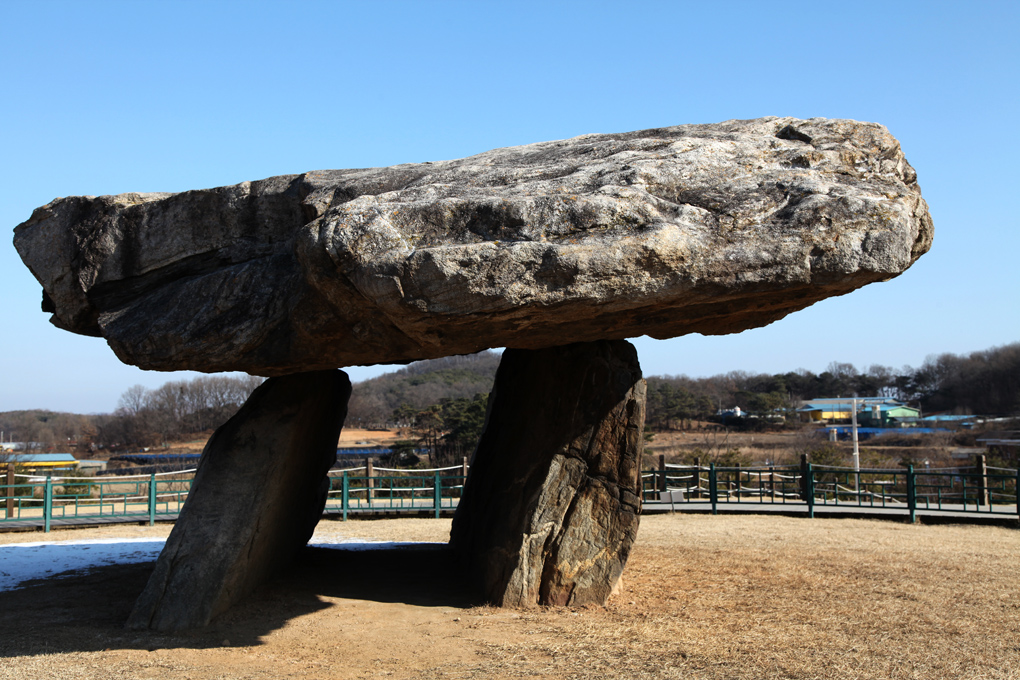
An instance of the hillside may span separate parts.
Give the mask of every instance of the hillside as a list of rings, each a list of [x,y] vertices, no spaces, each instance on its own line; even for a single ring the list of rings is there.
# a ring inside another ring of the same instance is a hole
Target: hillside
[[[416,362],[398,370],[355,384],[348,409],[347,424],[351,427],[382,427],[390,420],[395,410],[405,405],[417,410],[422,410],[445,399],[470,399],[479,394],[487,394],[491,389],[501,355],[491,351],[484,351],[478,354],[457,356]]]

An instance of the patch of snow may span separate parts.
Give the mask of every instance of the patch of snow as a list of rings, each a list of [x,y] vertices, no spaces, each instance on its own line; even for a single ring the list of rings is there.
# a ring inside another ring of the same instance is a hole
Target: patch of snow
[[[51,577],[70,571],[87,570],[106,565],[136,563],[156,560],[164,545],[165,539],[103,539],[55,542],[40,542],[0,545],[0,591],[11,590],[30,580]]]
[[[17,588],[24,582],[39,579],[56,577],[67,572],[84,571],[111,564],[130,564],[156,560],[165,543],[165,539],[121,539],[104,539],[40,542],[0,545],[0,592]],[[343,538],[324,538],[308,545],[315,547],[356,551],[379,550],[418,545],[445,545],[440,543],[378,541],[374,540]]]

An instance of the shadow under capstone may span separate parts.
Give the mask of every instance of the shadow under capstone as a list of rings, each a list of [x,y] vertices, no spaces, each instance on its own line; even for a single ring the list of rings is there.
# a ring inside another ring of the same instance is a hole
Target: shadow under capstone
[[[442,543],[362,550],[307,547],[300,551],[291,565],[205,627],[173,633],[128,630],[123,627],[137,596],[153,572],[154,562],[123,565],[109,565],[27,582],[22,587],[0,593],[0,658],[74,652],[92,652],[114,649],[219,648],[229,639],[231,648],[264,645],[262,638],[297,618],[332,607],[323,597],[415,605],[463,608],[481,604],[471,593],[452,550]]]

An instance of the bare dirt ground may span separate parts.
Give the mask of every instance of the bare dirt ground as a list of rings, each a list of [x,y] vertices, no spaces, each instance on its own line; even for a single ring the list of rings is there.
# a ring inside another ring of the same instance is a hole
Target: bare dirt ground
[[[406,438],[409,434],[398,429],[380,430],[373,430],[353,428],[344,428],[341,432],[338,442],[338,447],[348,447],[357,445],[376,446],[389,446],[399,439]],[[173,442],[166,451],[172,453],[201,453],[210,437],[206,435],[187,441]]]
[[[362,443],[380,446],[387,446],[392,444],[398,440],[409,437],[408,433],[398,429],[380,430],[373,430],[353,428],[344,428],[340,434],[338,446],[349,446]]]
[[[626,571],[624,592],[606,608],[503,610],[477,605],[464,590],[464,580],[445,549],[433,547],[360,552],[308,548],[296,565],[203,631],[174,636],[126,631],[120,626],[151,571],[151,564],[105,567],[59,579],[40,580],[0,595],[0,678],[186,678],[196,680],[247,678],[883,678],[1020,678],[1020,531],[1001,527],[903,524],[879,521],[748,516],[646,516]],[[449,520],[400,519],[321,523],[316,538],[356,537],[391,540],[443,541],[449,529]],[[166,535],[169,527],[127,527],[55,532],[45,538],[75,540],[91,537]],[[0,534],[0,543],[44,539],[44,534]]]

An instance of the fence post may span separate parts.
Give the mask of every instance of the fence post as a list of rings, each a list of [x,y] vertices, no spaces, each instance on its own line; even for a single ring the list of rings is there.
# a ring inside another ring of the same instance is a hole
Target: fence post
[[[718,491],[717,486],[717,475],[714,462],[709,464],[709,494],[713,516],[717,514]]]
[[[366,458],[366,495],[369,507],[371,507],[374,493],[374,467],[371,458]]]
[[[770,484],[771,500],[774,504],[775,500],[775,470],[774,466],[769,466],[769,476]]]
[[[916,504],[915,481],[914,465],[908,465],[907,470],[907,500],[910,519],[911,524],[916,522]]]
[[[696,479],[696,498],[700,499],[702,497],[700,487],[701,479],[700,475],[701,469],[701,464],[700,457],[694,457],[694,463]]]
[[[437,469],[434,473],[434,512],[436,520],[440,518],[441,500],[441,472]]]
[[[466,485],[466,481],[468,474],[469,468],[468,457],[462,457],[462,468],[461,475],[463,479],[462,483]]]
[[[1018,465],[1015,490],[1016,492],[1016,502],[1017,513],[1020,517],[1020,465]]]
[[[742,476],[740,463],[739,462],[735,464],[736,470],[736,487],[737,503],[741,502],[741,498]]]
[[[814,517],[815,494],[812,463],[808,462],[806,464],[805,477],[804,476],[806,490],[808,509],[808,517],[813,519]]]
[[[51,524],[52,510],[52,504],[53,486],[51,474],[47,472],[44,488],[44,531],[49,533]]]
[[[156,482],[155,473],[151,473],[150,476],[148,491],[148,507],[149,525],[153,526],[155,521],[156,505]]]
[[[977,502],[978,506],[989,506],[989,493],[987,479],[987,463],[985,454],[980,454],[976,456],[976,465],[979,475],[978,498]]]
[[[15,467],[13,463],[9,463],[7,466],[7,483],[6,518],[10,519],[14,513],[14,509],[15,491],[14,487],[15,481]]]
[[[667,484],[666,471],[664,459],[664,455],[660,454],[658,458],[659,470],[659,480],[658,489],[661,493],[667,491]]]
[[[800,482],[801,492],[801,497],[806,503],[808,500],[808,466],[809,466],[807,454],[801,454],[800,461],[800,468],[801,478]]]
[[[343,521],[347,521],[348,517],[349,495],[349,485],[348,472],[345,468],[342,473],[342,511]]]

